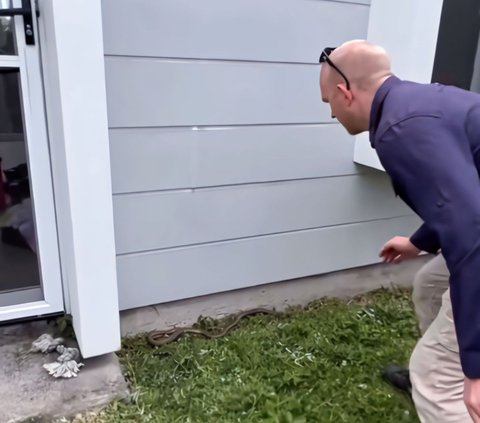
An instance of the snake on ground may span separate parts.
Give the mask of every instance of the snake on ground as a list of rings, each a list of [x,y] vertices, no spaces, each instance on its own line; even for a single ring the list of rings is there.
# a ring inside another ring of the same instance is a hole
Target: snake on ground
[[[218,333],[212,333],[203,329],[197,329],[190,327],[180,327],[167,330],[154,330],[147,335],[147,339],[150,344],[158,347],[173,342],[185,334],[199,335],[209,339],[217,339],[225,336],[234,328],[238,325],[243,318],[258,314],[262,314],[279,315],[277,311],[264,308],[255,308],[247,310],[235,314],[233,322],[226,326],[223,330]]]

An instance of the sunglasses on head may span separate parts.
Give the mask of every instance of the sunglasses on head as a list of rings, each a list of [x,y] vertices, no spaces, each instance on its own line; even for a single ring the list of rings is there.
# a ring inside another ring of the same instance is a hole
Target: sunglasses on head
[[[319,63],[321,64],[326,62],[327,63],[341,75],[345,81],[347,90],[350,90],[350,83],[349,81],[343,72],[333,63],[329,57],[331,53],[335,50],[335,47],[328,47],[324,48],[321,54],[319,59]]]

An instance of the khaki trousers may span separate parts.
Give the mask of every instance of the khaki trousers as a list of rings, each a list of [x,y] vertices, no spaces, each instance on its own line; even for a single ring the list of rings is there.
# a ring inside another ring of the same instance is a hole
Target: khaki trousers
[[[422,423],[471,423],[472,421],[463,402],[463,391],[464,375],[460,364],[459,351],[453,320],[449,288],[449,273],[443,255],[438,255],[422,267],[416,275],[413,284],[413,300],[420,329],[422,336],[415,348],[410,359],[410,377],[412,384],[412,395],[419,418]]]

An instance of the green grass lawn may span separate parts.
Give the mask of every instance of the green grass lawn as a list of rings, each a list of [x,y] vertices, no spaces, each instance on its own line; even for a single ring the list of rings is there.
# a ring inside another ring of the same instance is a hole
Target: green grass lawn
[[[125,341],[120,357],[134,390],[134,399],[129,403],[115,403],[95,419],[94,422],[269,422],[273,423],[330,422],[354,422],[379,423],[418,422],[413,406],[408,398],[389,387],[381,378],[382,367],[391,362],[406,364],[418,334],[410,300],[410,292],[402,290],[381,290],[349,301],[331,300],[318,301],[303,309],[292,310],[283,316],[257,316],[248,318],[227,337],[212,341],[199,338],[184,338],[174,344],[160,348],[152,348],[141,338]]]

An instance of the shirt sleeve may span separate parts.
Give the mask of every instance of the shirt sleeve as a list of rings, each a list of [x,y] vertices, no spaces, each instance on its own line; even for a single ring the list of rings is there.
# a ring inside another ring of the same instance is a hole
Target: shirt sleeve
[[[462,367],[466,376],[470,378],[480,378],[480,181],[467,138],[464,134],[455,132],[456,128],[451,127],[439,117],[429,116],[416,116],[403,121],[389,128],[375,146],[382,163],[399,193],[415,210],[430,230],[436,235],[450,271],[450,293]]]
[[[439,240],[436,233],[432,230],[424,223],[410,238],[410,240],[414,246],[423,251],[434,254],[438,252],[440,248]]]

